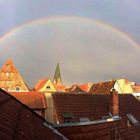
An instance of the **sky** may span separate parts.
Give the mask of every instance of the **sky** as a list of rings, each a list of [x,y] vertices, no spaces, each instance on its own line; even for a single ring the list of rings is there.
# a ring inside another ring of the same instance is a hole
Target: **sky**
[[[12,58],[16,66],[27,83],[32,86],[40,79],[49,77],[53,77],[56,64],[59,61],[62,73],[62,78],[65,83],[74,83],[95,82],[104,80],[108,80],[112,78],[127,78],[133,81],[140,82],[138,75],[139,75],[138,69],[140,68],[140,64],[138,64],[139,57],[140,31],[140,7],[139,9],[140,1],[138,0],[129,1],[127,0],[63,0],[41,0],[37,1],[33,0],[1,0],[0,5],[0,67],[8,58]]]

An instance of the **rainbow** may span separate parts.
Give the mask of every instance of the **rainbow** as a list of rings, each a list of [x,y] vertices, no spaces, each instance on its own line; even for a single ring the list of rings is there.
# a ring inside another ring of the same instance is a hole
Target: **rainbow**
[[[133,46],[137,48],[140,48],[138,44],[135,42],[133,40],[129,35],[113,27],[112,26],[98,20],[95,20],[87,18],[74,16],[61,16],[57,17],[59,16],[54,17],[56,16],[53,17],[43,18],[36,20],[31,21],[26,23],[22,25],[20,25],[10,31],[4,35],[0,38],[0,43],[5,40],[8,36],[10,36],[15,33],[29,26],[33,26],[37,24],[41,24],[46,23],[51,21],[56,22],[59,20],[77,20],[77,19],[79,20],[88,22],[90,24],[96,23],[97,24],[106,28],[110,28],[109,29],[113,31],[111,32],[115,32],[119,34],[125,38],[131,43],[132,43]]]

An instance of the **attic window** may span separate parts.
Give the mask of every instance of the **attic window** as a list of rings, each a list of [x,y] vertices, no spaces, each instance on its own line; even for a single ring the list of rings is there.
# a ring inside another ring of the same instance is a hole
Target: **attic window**
[[[50,89],[50,86],[45,87],[48,89]]]
[[[64,119],[64,123],[67,123],[72,122],[73,117],[73,113],[65,112],[63,113],[62,114],[62,115]]]
[[[20,91],[20,87],[18,85],[16,88],[16,91]]]
[[[139,125],[139,123],[135,117],[130,113],[125,115],[127,116],[127,117],[130,122],[134,125]]]

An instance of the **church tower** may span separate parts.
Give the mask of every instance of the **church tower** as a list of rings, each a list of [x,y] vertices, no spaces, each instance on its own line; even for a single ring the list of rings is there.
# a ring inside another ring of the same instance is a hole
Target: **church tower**
[[[61,76],[59,63],[57,63],[57,64],[54,76],[53,81],[53,83],[58,84],[62,84],[62,81]]]
[[[27,86],[23,80],[20,74],[15,67],[11,59],[7,60],[6,62],[0,70],[0,88],[2,88],[4,90],[9,91],[13,91],[20,92],[29,91],[28,87]]]

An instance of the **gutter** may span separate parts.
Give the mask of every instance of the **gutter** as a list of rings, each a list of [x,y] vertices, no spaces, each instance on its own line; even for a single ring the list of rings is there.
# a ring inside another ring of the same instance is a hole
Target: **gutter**
[[[79,126],[91,125],[100,124],[104,123],[117,121],[121,120],[121,117],[118,116],[118,117],[111,118],[102,120],[91,121],[85,122],[80,122],[70,123],[66,123],[54,124],[54,127],[66,127]]]

